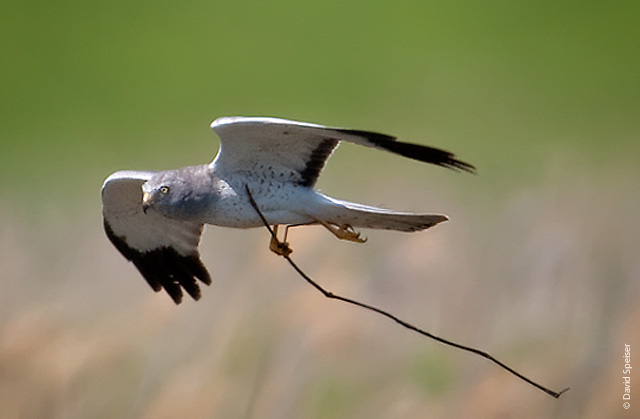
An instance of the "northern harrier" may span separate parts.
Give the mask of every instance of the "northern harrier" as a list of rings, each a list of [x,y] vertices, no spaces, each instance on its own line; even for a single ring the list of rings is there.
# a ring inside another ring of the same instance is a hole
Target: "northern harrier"
[[[198,245],[204,224],[241,228],[259,227],[263,224],[255,208],[251,205],[249,193],[270,224],[283,226],[321,224],[338,238],[358,242],[364,241],[354,228],[384,229],[410,232],[426,229],[447,220],[447,216],[392,211],[334,199],[314,190],[314,185],[327,160],[340,142],[344,141],[384,150],[410,158],[444,167],[474,172],[474,166],[459,160],[450,152],[426,146],[396,141],[396,137],[366,131],[343,129],[274,118],[252,117],[226,117],[215,120],[211,126],[221,139],[220,150],[212,163],[165,171],[118,171],[107,178],[102,189],[104,227],[107,235],[116,248],[135,265],[152,288],[157,292],[164,288],[176,303],[180,303],[183,295],[182,288],[194,299],[200,299],[200,290],[196,278],[206,284],[211,284],[210,275],[200,259]],[[283,243],[272,238],[270,249],[277,253],[289,254],[285,232]]]

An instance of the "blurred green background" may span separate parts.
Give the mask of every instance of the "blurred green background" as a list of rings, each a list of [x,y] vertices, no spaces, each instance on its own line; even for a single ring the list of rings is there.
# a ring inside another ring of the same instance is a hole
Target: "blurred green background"
[[[625,342],[639,349],[640,151],[640,6],[634,2],[432,2],[328,2],[109,1],[5,2],[0,6],[0,194],[0,405],[6,418],[220,417],[391,418],[438,417],[632,417],[638,406],[622,410],[621,359]],[[219,143],[207,125],[217,116],[266,115],[386,133],[449,150],[478,167],[478,176],[461,175],[346,144],[334,155],[319,186],[332,196],[399,209],[448,213],[453,221],[424,234],[365,232],[370,240],[364,247],[338,242],[315,227],[293,232],[294,256],[312,277],[338,293],[380,306],[441,336],[482,348],[548,386],[574,388],[556,402],[478,358],[420,339],[381,318],[323,299],[267,250],[267,232],[209,228],[202,242],[202,254],[215,279],[200,302],[174,307],[166,296],[153,294],[136,272],[108,243],[101,230],[99,190],[105,177],[119,169],[165,169],[211,161]]]

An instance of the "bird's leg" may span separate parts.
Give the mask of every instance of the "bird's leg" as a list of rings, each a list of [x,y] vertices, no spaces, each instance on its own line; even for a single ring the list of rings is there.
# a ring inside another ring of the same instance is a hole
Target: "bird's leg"
[[[265,226],[269,231],[271,238],[269,248],[275,253],[288,259],[288,257],[292,250],[286,242],[280,242],[277,237],[277,232],[278,224],[274,225],[273,230],[270,226],[267,220],[260,210],[257,204],[254,199],[249,187],[245,183],[245,189],[247,193],[250,203],[256,211],[259,217]]]
[[[285,243],[287,238],[289,229],[293,227],[306,226],[313,225],[317,224],[316,220],[311,222],[295,224],[289,224],[285,226],[285,232],[283,240]]]
[[[296,225],[286,225],[285,228],[285,232],[283,238],[283,242],[288,245],[287,239],[288,235],[289,228],[294,226]]]
[[[293,250],[289,246],[289,245],[286,241],[286,236],[287,230],[285,227],[285,234],[283,242],[279,241],[277,237],[278,225],[274,225],[273,228],[273,234],[272,234],[269,246],[270,250],[277,254],[281,256],[287,256],[291,254]]]
[[[315,221],[310,223],[290,224],[285,226],[285,232],[282,241],[278,240],[277,237],[278,225],[274,225],[273,228],[274,233],[271,238],[270,245],[270,250],[279,255],[289,255],[293,250],[291,249],[287,240],[289,229],[293,227],[305,226],[315,224],[317,223]]]
[[[353,227],[347,224],[339,225],[329,222],[319,221],[320,223],[339,239],[344,240],[362,243],[366,242],[366,238],[361,237],[361,233],[357,232]]]

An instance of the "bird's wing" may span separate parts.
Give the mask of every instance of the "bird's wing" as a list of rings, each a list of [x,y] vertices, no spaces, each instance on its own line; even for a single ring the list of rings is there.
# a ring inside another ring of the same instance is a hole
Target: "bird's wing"
[[[472,172],[476,169],[471,165],[456,159],[454,154],[443,150],[422,145],[397,141],[395,137],[384,134],[365,131],[326,127],[319,125],[275,118],[255,117],[223,117],[215,120],[211,126],[221,139],[221,147],[212,164],[219,173],[244,171],[256,174],[269,171],[287,180],[306,186],[314,185],[326,161],[341,140],[369,147],[377,148],[417,160],[450,168]]]
[[[104,183],[102,193],[104,226],[107,236],[124,257],[134,263],[151,287],[157,292],[164,288],[176,303],[180,303],[183,295],[182,288],[196,300],[200,298],[200,290],[196,278],[208,285],[211,281],[209,273],[201,262],[197,247],[203,228],[202,224],[168,218],[152,210],[143,213],[141,185],[152,176],[155,172],[133,171],[119,171],[108,177]]]

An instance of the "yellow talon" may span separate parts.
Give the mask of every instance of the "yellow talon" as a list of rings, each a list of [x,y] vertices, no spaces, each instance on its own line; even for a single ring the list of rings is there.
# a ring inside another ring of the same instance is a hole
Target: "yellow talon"
[[[322,222],[320,223],[339,239],[344,240],[360,243],[366,242],[366,238],[362,238],[360,233],[353,229],[353,227],[347,224],[337,225],[332,223]]]

